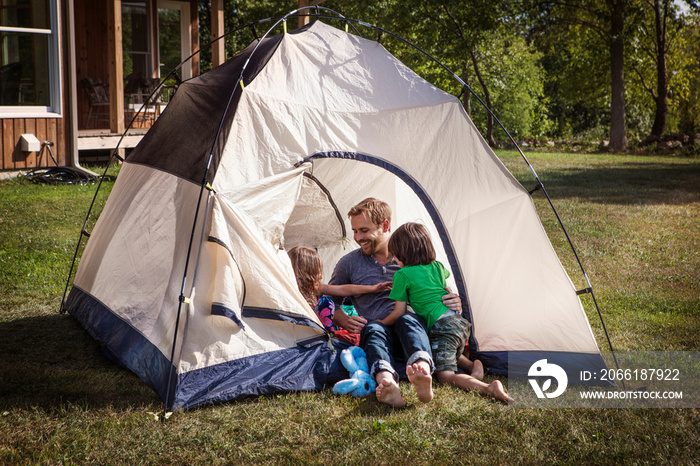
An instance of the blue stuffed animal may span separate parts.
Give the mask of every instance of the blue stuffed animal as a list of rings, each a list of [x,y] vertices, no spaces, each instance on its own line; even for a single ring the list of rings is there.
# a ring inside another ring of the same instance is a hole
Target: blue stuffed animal
[[[350,374],[351,378],[339,381],[333,387],[333,392],[340,395],[347,394],[359,397],[363,397],[375,392],[376,384],[369,374],[369,370],[365,352],[359,346],[352,346],[342,351],[340,355],[341,362]]]

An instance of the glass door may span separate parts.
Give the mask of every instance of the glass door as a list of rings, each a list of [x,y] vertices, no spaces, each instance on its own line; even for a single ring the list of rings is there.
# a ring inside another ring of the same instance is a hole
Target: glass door
[[[127,86],[131,83],[152,77],[151,54],[149,35],[148,6],[146,1],[122,1],[122,36],[123,58],[123,72]]]
[[[167,0],[158,0],[159,71],[161,78],[166,76],[191,54],[190,23],[190,4],[186,2]],[[178,72],[179,77],[184,80],[191,78],[191,64],[188,60]]]

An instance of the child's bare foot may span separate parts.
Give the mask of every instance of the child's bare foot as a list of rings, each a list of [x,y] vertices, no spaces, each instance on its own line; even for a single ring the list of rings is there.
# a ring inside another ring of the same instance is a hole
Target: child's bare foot
[[[472,370],[470,375],[474,378],[478,380],[482,380],[484,375],[484,370],[483,365],[480,360],[474,360]]]
[[[514,401],[506,392],[502,384],[499,380],[495,380],[486,388],[485,393],[507,404]]]
[[[379,402],[398,408],[402,408],[405,407],[405,402],[402,397],[398,384],[394,380],[384,379],[377,383],[376,391],[376,395]]]
[[[418,399],[423,403],[427,403],[431,401],[433,397],[432,384],[432,378],[430,374],[430,370],[428,364],[415,363],[409,366],[406,366],[406,372],[409,380],[413,385],[416,391]]]

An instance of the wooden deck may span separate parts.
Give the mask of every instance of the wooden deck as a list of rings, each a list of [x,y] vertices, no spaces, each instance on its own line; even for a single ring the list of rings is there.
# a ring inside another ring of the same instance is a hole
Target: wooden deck
[[[147,129],[131,129],[119,144],[122,134],[110,133],[110,130],[80,130],[78,136],[78,141],[77,143],[79,151],[101,150],[110,150],[116,148],[118,143],[120,148],[127,149],[134,148],[140,141],[143,136],[147,131]]]
[[[111,133],[109,130],[79,130],[77,142],[80,164],[102,164],[110,161],[113,151],[119,143],[119,155],[123,158],[137,145],[148,130],[136,128],[129,131],[122,141],[122,134]]]

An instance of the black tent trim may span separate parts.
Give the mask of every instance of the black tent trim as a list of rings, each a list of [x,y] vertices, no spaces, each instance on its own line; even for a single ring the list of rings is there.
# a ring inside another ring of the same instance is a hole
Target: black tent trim
[[[211,314],[228,318],[236,324],[241,330],[245,330],[245,326],[243,322],[239,319],[234,311],[228,307],[221,303],[215,303],[212,303],[211,310]]]
[[[282,321],[298,325],[306,326],[318,329],[328,333],[323,327],[311,319],[292,315],[282,310],[252,306],[244,306],[242,308],[242,316],[248,318],[254,318],[275,320]]]
[[[170,404],[165,406],[165,410],[186,409],[252,396],[259,396],[282,392],[317,390],[330,386],[349,375],[336,356],[336,352],[344,348],[344,342],[330,341],[327,336],[324,335],[300,342],[294,347],[252,356],[198,369],[177,376],[177,391]],[[219,383],[203,387],[199,380],[212,377],[201,376],[208,373],[225,374],[225,378],[218,375]],[[208,395],[208,401],[194,404],[191,400],[201,399],[201,394],[204,389]]]

